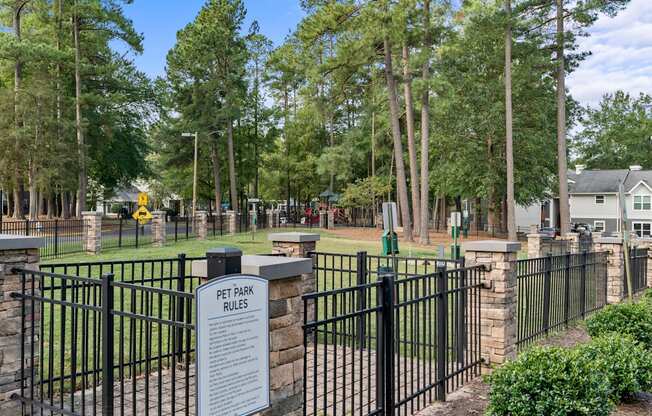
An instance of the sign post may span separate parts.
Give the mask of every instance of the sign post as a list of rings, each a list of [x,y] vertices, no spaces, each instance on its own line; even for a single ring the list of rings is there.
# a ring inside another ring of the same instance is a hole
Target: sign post
[[[238,274],[219,278],[199,286],[196,290],[196,340],[197,350],[196,362],[197,416],[223,415],[246,416],[262,411],[270,406],[269,323],[269,293],[268,280],[257,276]]]
[[[395,202],[387,202],[382,205],[384,231],[382,237],[382,255],[393,255],[399,253],[398,240],[394,227],[398,220],[397,207]]]
[[[630,238],[627,214],[625,192],[623,183],[620,183],[619,188],[619,201],[621,221],[621,230],[623,237],[624,263],[628,289],[627,294],[630,301],[633,299],[632,276],[630,264]]]
[[[257,229],[257,204],[260,203],[260,199],[254,198],[252,199],[248,199],[248,203],[252,204],[253,210],[253,214],[251,220],[252,241],[256,240],[255,239],[255,233]]]
[[[453,239],[453,243],[451,246],[451,257],[455,260],[460,259],[460,247],[458,241],[460,234],[460,229],[462,221],[461,218],[462,217],[460,212],[452,212],[450,217],[451,225],[451,231]]]

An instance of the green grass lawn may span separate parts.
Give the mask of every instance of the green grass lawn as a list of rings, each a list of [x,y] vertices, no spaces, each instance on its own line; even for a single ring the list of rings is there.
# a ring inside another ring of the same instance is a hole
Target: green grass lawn
[[[45,260],[42,264],[100,261],[169,258],[175,257],[180,253],[184,253],[190,257],[204,256],[207,250],[217,247],[236,247],[242,250],[244,254],[269,254],[272,250],[272,243],[267,238],[269,233],[299,231],[320,234],[320,240],[317,244],[317,251],[347,254],[354,254],[359,251],[366,251],[370,254],[379,254],[381,249],[380,241],[354,240],[340,237],[320,229],[283,228],[271,230],[267,229],[256,232],[253,236],[249,233],[219,236],[202,241],[196,239],[175,241],[168,241],[164,247],[158,248],[147,246],[137,248],[109,249],[98,255],[94,256],[83,254],[66,255],[59,258]],[[420,247],[412,249],[409,244],[402,242],[400,246],[403,256],[432,256],[436,254],[435,247],[428,249]]]

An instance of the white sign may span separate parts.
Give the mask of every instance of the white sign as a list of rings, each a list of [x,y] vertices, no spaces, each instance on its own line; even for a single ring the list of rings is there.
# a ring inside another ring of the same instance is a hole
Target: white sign
[[[197,355],[196,359],[197,389],[197,416],[247,416],[258,412],[270,406],[269,390],[269,335],[268,280],[259,277],[248,275],[230,275],[199,286],[196,290],[196,335]]]
[[[461,227],[461,213],[459,212],[452,212],[451,215],[450,220],[451,218],[451,226]]]
[[[385,231],[389,231],[393,232],[398,223],[397,206],[395,202],[386,202],[382,204],[383,220],[383,226]],[[389,229],[390,221],[390,214],[391,218],[392,230]]]

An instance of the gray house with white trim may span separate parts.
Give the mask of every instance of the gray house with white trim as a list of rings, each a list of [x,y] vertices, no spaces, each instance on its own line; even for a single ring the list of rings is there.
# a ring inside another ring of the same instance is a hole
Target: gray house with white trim
[[[621,209],[618,194],[620,182],[624,185],[626,209],[631,229],[640,237],[648,238],[652,237],[652,170],[642,170],[640,166],[631,166],[629,170],[585,170],[582,165],[577,165],[575,171],[569,172],[569,198],[571,222],[589,224],[595,232],[601,231],[609,234],[620,231],[620,221]]]

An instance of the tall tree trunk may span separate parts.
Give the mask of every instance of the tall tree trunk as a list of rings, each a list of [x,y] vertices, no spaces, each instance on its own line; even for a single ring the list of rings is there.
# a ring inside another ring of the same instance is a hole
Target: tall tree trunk
[[[557,64],[557,141],[558,163],[559,191],[560,209],[560,231],[563,236],[570,231],[570,221],[567,170],[566,127],[566,114],[565,101],[566,97],[565,88],[564,28],[564,19],[563,0],[556,0],[557,10],[556,16],[557,30],[556,52]]]
[[[425,55],[422,70],[423,90],[421,100],[421,134],[420,199],[420,217],[419,240],[420,244],[429,244],[429,237],[428,230],[429,226],[428,215],[429,187],[429,89],[428,82],[430,78],[429,71],[429,65],[431,41],[430,30],[430,0],[424,0],[423,6],[424,32],[424,42],[423,49],[428,52]]]
[[[227,121],[227,140],[229,173],[230,191],[230,196],[231,208],[235,211],[239,211],[239,205],[237,189],[237,180],[235,168],[234,150],[233,135],[233,127],[231,118],[229,117]]]
[[[15,139],[15,160],[14,171],[16,186],[14,189],[14,218],[19,219],[23,217],[22,200],[22,192],[19,191],[23,188],[21,176],[20,161],[21,148],[20,139],[20,131],[22,124],[20,116],[19,97],[22,80],[22,60],[17,56],[14,66],[14,117]],[[17,0],[13,12],[12,26],[17,43],[21,43],[21,18],[22,8],[25,3]]]
[[[408,151],[410,163],[409,169],[410,171],[410,182],[414,232],[419,234],[420,226],[420,210],[419,181],[415,140],[414,107],[412,92],[412,77],[409,66],[409,49],[406,43],[402,48],[404,84],[404,93],[406,112],[406,119],[408,146]]]
[[[86,164],[86,153],[84,136],[82,128],[81,99],[81,74],[80,27],[80,20],[75,9],[73,17],[73,33],[75,53],[75,125],[78,149],[79,165],[77,207],[77,216],[81,218],[81,213],[86,210],[87,177]],[[74,7],[78,6],[75,2]]]
[[[505,34],[505,94],[506,136],[506,158],[507,188],[506,192],[507,214],[507,223],[508,239],[512,241],[517,241],[517,234],[515,216],[514,174],[513,143],[512,84],[512,45],[511,12],[511,0],[505,0],[506,25]]]
[[[221,204],[222,198],[220,168],[219,160],[216,143],[211,143],[211,158],[213,174],[214,184],[214,195],[216,207],[216,215],[220,216],[222,212],[222,208]]]
[[[385,74],[388,92],[391,126],[396,165],[396,171],[398,200],[401,211],[402,224],[404,232],[404,238],[408,241],[413,241],[412,229],[410,223],[409,206],[404,162],[399,118],[399,108],[397,99],[396,84],[394,77],[392,62],[392,49],[390,41],[387,34],[384,39],[384,52]]]
[[[70,193],[67,191],[63,191],[61,197],[61,208],[62,210],[61,215],[63,219],[66,219],[70,218]]]

